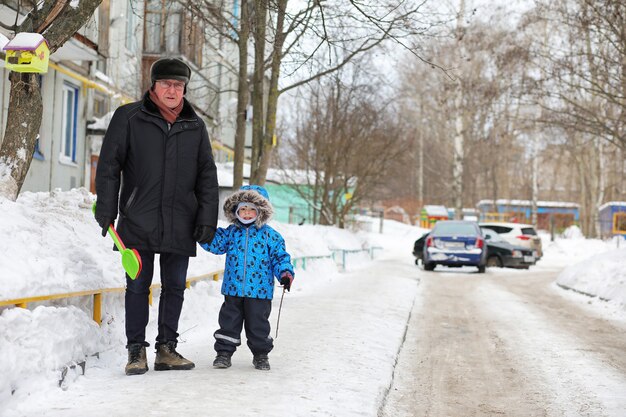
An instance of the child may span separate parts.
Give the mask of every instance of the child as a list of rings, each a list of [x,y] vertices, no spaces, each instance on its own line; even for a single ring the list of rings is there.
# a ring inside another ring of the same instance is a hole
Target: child
[[[274,286],[274,277],[279,277],[280,283],[289,292],[294,275],[290,256],[286,251],[283,237],[267,224],[273,213],[267,192],[262,186],[250,185],[242,187],[224,202],[224,214],[233,223],[226,228],[218,228],[215,237],[210,245],[206,244],[200,245],[206,250],[215,254],[227,254],[222,287],[221,291],[225,299],[219,314],[219,329],[213,334],[216,340],[214,347],[217,353],[213,366],[217,368],[227,368],[231,366],[231,356],[241,343],[240,338],[242,326],[245,326],[247,344],[254,356],[252,365],[259,370],[270,370],[268,354],[273,349],[273,340],[270,335],[270,326],[269,319]]]

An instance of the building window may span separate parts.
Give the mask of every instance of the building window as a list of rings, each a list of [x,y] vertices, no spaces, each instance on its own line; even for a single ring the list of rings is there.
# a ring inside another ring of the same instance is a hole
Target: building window
[[[127,19],[126,33],[125,44],[127,50],[131,52],[135,52],[137,48],[136,47],[136,34],[135,34],[137,23],[137,18],[135,8],[132,1],[129,0],[126,13]]]
[[[204,31],[202,26],[195,22],[191,15],[187,14],[184,18],[184,23],[183,38],[181,42],[182,54],[186,56],[190,61],[199,67],[202,66],[202,57],[203,35]]]
[[[165,54],[170,55],[184,55],[193,63],[199,66],[201,65],[202,36],[203,32],[202,28],[190,14],[184,12],[180,3],[170,0],[146,0],[144,26],[144,53],[159,55]]]
[[[174,54],[180,53],[181,21],[181,4],[168,0],[147,0],[145,8],[145,23],[144,50],[148,53],[159,54],[163,53]]]
[[[108,111],[108,103],[107,98],[98,94],[95,94],[93,101],[93,116],[98,118],[104,116]]]
[[[76,162],[77,122],[78,100],[78,88],[68,83],[64,83],[63,88],[62,127],[62,140],[61,161],[74,163]]]

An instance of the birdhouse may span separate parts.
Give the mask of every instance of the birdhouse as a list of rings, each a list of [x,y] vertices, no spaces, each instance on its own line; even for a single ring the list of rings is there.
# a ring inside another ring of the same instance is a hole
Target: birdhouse
[[[49,48],[47,42],[41,34],[35,33],[20,32],[11,40],[5,45],[3,49],[6,55],[5,64],[6,68],[15,72],[34,73],[46,73],[48,69],[49,55],[50,57]]]

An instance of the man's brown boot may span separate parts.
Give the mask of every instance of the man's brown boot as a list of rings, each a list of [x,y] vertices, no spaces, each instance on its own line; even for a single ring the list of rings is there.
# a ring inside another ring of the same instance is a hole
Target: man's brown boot
[[[128,362],[125,368],[126,375],[138,375],[146,373],[148,369],[145,346],[141,344],[137,343],[138,344],[132,344],[128,346]]]
[[[154,366],[154,370],[158,371],[169,370],[189,370],[195,367],[194,363],[186,359],[176,351],[177,341],[170,341],[168,342],[157,346],[155,363]]]

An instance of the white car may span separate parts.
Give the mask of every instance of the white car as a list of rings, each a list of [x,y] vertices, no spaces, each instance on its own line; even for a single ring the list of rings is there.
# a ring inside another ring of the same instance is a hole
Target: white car
[[[482,228],[487,228],[495,231],[504,239],[513,245],[517,245],[532,249],[536,252],[536,258],[538,259],[542,257],[542,242],[533,225],[516,223],[486,222],[480,222],[479,225]]]

